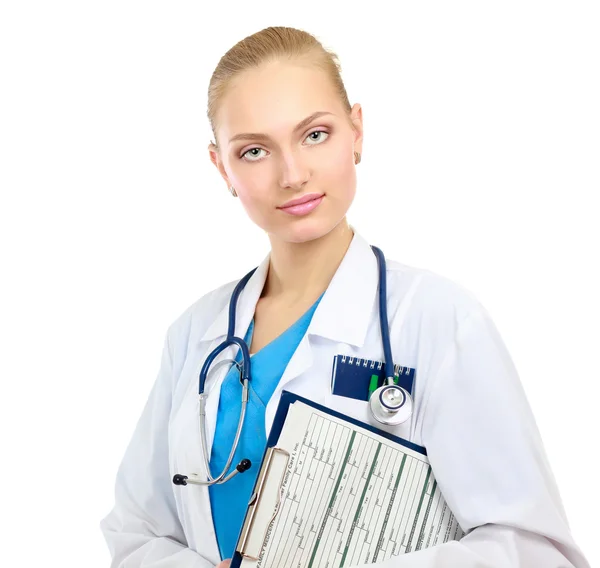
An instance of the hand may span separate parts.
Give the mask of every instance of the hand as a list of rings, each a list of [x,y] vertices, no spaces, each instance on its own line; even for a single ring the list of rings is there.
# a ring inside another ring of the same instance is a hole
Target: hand
[[[232,559],[227,559],[225,560],[224,560],[217,565],[216,568],[229,568],[231,560]]]

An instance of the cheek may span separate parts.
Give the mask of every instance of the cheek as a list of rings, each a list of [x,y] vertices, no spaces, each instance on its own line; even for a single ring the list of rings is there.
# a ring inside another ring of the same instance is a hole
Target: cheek
[[[273,208],[272,198],[265,189],[269,187],[268,183],[261,187],[256,186],[256,178],[251,186],[247,184],[241,187],[238,193],[238,197],[249,218],[259,226],[263,226],[268,218],[270,212]]]
[[[345,144],[339,144],[331,146],[325,157],[328,166],[322,170],[323,174],[330,178],[342,180],[350,178],[354,175],[355,171],[354,156],[353,157],[352,147]]]
[[[323,190],[329,193],[331,198],[342,201],[352,200],[356,191],[356,168],[351,148],[345,147],[341,149],[337,149],[331,158],[329,167],[323,170],[322,179]]]
[[[229,175],[233,185],[236,189],[240,200],[246,210],[256,210],[261,209],[269,198],[269,188],[273,187],[273,182],[265,168],[248,168],[242,173],[234,176]]]

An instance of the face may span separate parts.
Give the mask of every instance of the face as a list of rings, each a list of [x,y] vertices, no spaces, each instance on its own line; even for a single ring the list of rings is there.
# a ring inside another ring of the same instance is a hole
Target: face
[[[325,73],[318,69],[287,63],[272,63],[255,70],[248,71],[238,77],[224,98],[217,117],[217,141],[220,151],[209,145],[211,158],[229,187],[232,184],[250,219],[268,233],[270,238],[291,242],[304,242],[322,237],[336,227],[345,217],[356,192],[356,171],[354,152],[362,152],[362,114],[360,105],[354,105],[350,118]],[[308,212],[299,211],[296,215],[282,208],[286,203],[309,195],[322,196],[319,204]],[[327,112],[297,127],[298,123],[317,112]],[[238,135],[252,134],[240,139]]]

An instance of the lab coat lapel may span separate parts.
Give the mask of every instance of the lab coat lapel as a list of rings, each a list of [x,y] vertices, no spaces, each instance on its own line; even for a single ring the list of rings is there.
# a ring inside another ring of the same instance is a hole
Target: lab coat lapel
[[[346,344],[359,348],[363,346],[371,319],[376,306],[378,283],[378,269],[377,260],[369,244],[354,229],[354,236],[347,251],[314,313],[306,333],[290,360],[267,406],[265,417],[265,427],[268,435],[272,423],[281,392],[289,383],[303,374],[315,363],[319,363],[319,370],[332,368],[334,350],[341,345],[346,348]],[[315,337],[324,338],[331,341],[326,348],[331,353],[331,367],[328,361],[323,367],[319,361],[315,361]],[[326,381],[329,386],[331,376],[310,376],[309,381],[317,381],[322,387],[322,381]]]
[[[270,253],[263,260],[245,286],[238,299],[236,310],[235,336],[243,339],[253,317],[257,303],[263,289],[268,271]],[[220,396],[220,386],[230,367],[228,364],[223,364],[213,373],[209,373],[209,380],[206,385],[206,390],[209,394],[206,405],[207,446],[211,449],[216,425],[217,413]],[[211,341],[210,345],[206,351],[207,355],[226,339],[228,327],[229,313],[229,301],[231,294],[229,294],[227,303],[219,313],[202,338],[202,342]],[[226,359],[232,359],[237,355],[238,346],[230,346],[221,352],[213,362],[213,366]],[[234,286],[231,290],[232,294]]]
[[[267,275],[270,255],[266,256],[247,283],[239,297],[236,309],[236,322],[234,335],[243,339],[253,316],[257,302],[261,294]],[[192,505],[195,512],[203,510],[206,514],[199,518],[195,516],[197,545],[199,549],[210,551],[210,558],[219,559],[219,553],[214,526],[212,522],[212,509],[207,486],[195,487],[191,494],[194,501]],[[208,394],[206,405],[206,434],[209,459],[214,438],[220,394],[220,387],[231,365],[223,363],[215,372],[209,374],[205,389]],[[200,349],[205,353],[195,374],[197,378],[206,357],[226,339],[228,328],[230,298],[237,281],[231,287],[225,304],[200,340]],[[190,467],[183,470],[190,470],[194,467],[201,478],[206,478],[207,473],[204,469],[200,444],[196,444],[194,448],[195,456],[190,461]],[[234,358],[238,350],[238,346],[230,346],[221,352],[213,362],[213,366],[224,360]],[[193,412],[196,422],[199,418],[196,407]],[[197,394],[197,381],[195,385]]]

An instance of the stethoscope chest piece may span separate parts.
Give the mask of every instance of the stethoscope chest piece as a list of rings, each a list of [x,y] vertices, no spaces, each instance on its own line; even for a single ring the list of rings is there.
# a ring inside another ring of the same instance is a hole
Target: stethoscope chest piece
[[[403,388],[394,384],[382,386],[375,390],[370,397],[369,402],[372,415],[378,422],[388,425],[398,425],[406,421],[411,417],[413,409],[413,403],[412,398],[409,392]]]

